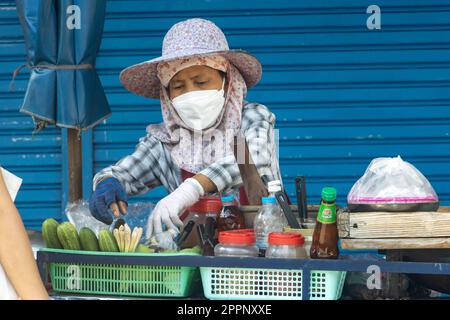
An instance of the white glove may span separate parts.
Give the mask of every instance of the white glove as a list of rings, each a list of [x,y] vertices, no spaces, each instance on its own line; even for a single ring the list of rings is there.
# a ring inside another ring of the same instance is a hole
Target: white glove
[[[147,242],[151,239],[152,235],[156,235],[162,232],[162,223],[164,223],[167,229],[174,229],[178,234],[180,228],[184,225],[178,216],[198,201],[200,197],[204,195],[204,189],[198,181],[192,178],[188,178],[179,187],[170,194],[159,201],[155,207],[152,214],[149,218],[147,226],[146,235]]]

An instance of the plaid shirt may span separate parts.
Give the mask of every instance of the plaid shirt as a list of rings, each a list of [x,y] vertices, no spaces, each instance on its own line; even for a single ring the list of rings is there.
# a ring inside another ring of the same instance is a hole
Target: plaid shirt
[[[133,153],[123,158],[115,164],[104,169],[97,173],[93,180],[94,189],[99,180],[109,177],[113,177],[119,180],[124,187],[128,195],[135,195],[144,194],[156,186],[163,185],[168,192],[174,191],[182,182],[181,171],[177,164],[172,161],[170,152],[161,141],[148,134],[142,138]],[[274,124],[275,124],[275,117],[266,106],[256,103],[246,103],[242,111],[241,131],[246,140],[250,153],[260,175],[265,183],[272,180],[281,180],[276,147]],[[199,172],[209,178],[216,186],[219,192],[228,192],[241,186],[242,180],[234,155],[220,159]]]

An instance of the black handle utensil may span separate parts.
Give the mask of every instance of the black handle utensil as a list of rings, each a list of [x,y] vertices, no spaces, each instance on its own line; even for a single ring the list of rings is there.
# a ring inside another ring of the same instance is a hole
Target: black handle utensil
[[[207,217],[205,223],[205,241],[209,241],[208,240],[214,245],[216,244],[215,235],[216,222],[214,218],[212,217]]]
[[[294,215],[288,204],[285,194],[281,191],[275,192],[275,196],[282,209],[290,227],[294,229],[300,229],[301,227]]]
[[[178,238],[176,242],[178,246],[179,247],[188,237],[192,231],[194,227],[196,221],[190,220],[183,229]]]
[[[297,176],[295,180],[296,193],[298,210],[299,215],[302,223],[304,223],[308,218],[307,198],[306,191],[306,184],[305,177],[303,176]]]
[[[206,240],[205,239],[204,233],[205,235],[205,228],[203,224],[198,224],[196,228],[197,229],[197,233],[199,240],[201,248],[203,249]]]
[[[214,256],[214,248],[216,244],[215,236],[215,232],[216,224],[215,219],[211,217],[207,217],[204,225],[200,225],[197,229],[197,231],[201,240],[202,244],[202,255],[205,256]]]

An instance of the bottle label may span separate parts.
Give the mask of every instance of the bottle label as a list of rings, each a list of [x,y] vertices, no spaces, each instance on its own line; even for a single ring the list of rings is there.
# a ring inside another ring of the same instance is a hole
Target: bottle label
[[[323,224],[331,224],[336,222],[336,208],[334,204],[324,204],[322,203],[319,210],[317,218],[317,221],[322,223]]]

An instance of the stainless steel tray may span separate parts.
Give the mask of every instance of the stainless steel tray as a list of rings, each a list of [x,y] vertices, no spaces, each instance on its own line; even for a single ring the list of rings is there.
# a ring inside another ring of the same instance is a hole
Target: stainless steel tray
[[[439,202],[431,202],[427,203],[413,203],[409,204],[401,203],[377,204],[348,204],[348,208],[350,212],[380,212],[378,211],[387,212],[406,212],[429,211],[437,211],[439,207]]]

